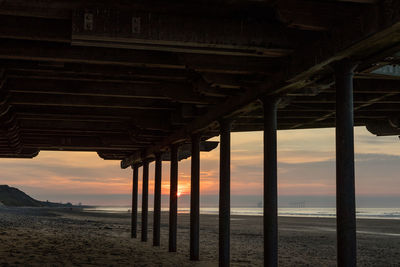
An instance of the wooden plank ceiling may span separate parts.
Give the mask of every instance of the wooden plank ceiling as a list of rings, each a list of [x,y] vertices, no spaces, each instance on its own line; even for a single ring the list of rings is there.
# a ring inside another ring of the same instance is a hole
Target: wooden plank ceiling
[[[278,114],[278,129],[296,129],[320,127],[333,127],[335,123],[335,89],[332,75],[334,62],[348,57],[358,62],[355,79],[355,125],[366,125],[375,135],[400,134],[398,115],[400,108],[400,77],[373,71],[386,66],[396,65],[400,59],[400,5],[398,1],[359,0],[349,1],[274,0],[256,1],[246,0],[196,1],[164,1],[20,0],[1,0],[0,5],[0,131],[0,157],[33,157],[41,150],[97,151],[101,158],[122,160],[123,168],[166,149],[169,145],[187,141],[192,133],[202,133],[203,141],[218,134],[218,119],[233,118],[233,131],[263,130],[260,98],[281,96]]]

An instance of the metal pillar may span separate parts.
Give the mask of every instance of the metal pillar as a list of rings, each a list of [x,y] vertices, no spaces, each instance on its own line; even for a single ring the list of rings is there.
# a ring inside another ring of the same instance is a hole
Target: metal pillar
[[[264,170],[264,229],[264,266],[268,266],[272,267],[278,265],[278,237],[277,233],[278,229],[277,218],[277,103],[278,103],[277,99],[264,99]]]
[[[191,154],[192,152],[191,161],[191,181],[190,216],[190,260],[199,260],[199,212],[200,180],[200,136],[196,134],[192,136],[192,147]]]
[[[354,138],[353,99],[353,71],[357,65],[347,60],[344,60],[335,65],[336,101],[336,194],[337,216],[337,256],[338,266],[356,266],[357,261],[356,258],[356,229],[355,206],[355,183],[354,160]]]
[[[137,238],[137,217],[138,197],[138,166],[133,166],[133,174],[132,193],[132,199],[131,218],[131,238]]]
[[[227,120],[220,121],[220,187],[219,210],[219,266],[230,266],[230,134],[231,122]]]
[[[153,246],[160,246],[160,229],[161,207],[161,189],[162,169],[162,165],[161,154],[156,154],[155,167],[155,175],[154,196],[154,209],[153,230]]]
[[[169,220],[169,252],[176,252],[177,228],[177,204],[178,172],[178,145],[171,145],[171,163],[170,172],[171,170],[170,177],[170,199]]]
[[[142,194],[142,224],[141,241],[146,243],[147,239],[147,231],[148,225],[147,227],[148,215],[148,180],[149,166],[149,162],[144,160],[143,165],[143,173]]]

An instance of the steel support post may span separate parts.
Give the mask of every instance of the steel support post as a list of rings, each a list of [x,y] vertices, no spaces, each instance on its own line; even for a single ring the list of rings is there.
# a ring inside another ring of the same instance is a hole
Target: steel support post
[[[171,163],[170,172],[171,170],[170,177],[170,197],[169,220],[169,252],[176,252],[177,246],[176,247],[177,235],[177,196],[178,190],[177,192],[178,186],[178,145],[171,145]]]
[[[131,238],[137,238],[137,217],[138,197],[138,166],[133,166],[133,173],[132,192],[132,198],[131,217]]]
[[[148,218],[148,181],[149,167],[149,163],[147,160],[143,162],[143,173],[142,194],[142,223],[141,227],[142,231],[141,232],[141,241],[146,243],[147,239],[147,234],[148,224],[147,226]]]
[[[190,260],[199,260],[199,218],[200,184],[200,136],[196,134],[192,136],[192,147],[191,154],[192,152],[191,161],[191,180],[190,215]]]
[[[232,121],[224,120],[220,122],[220,187],[219,210],[219,266],[230,266],[230,148],[231,142],[230,138],[231,122]]]
[[[154,210],[153,217],[154,215],[153,222],[153,246],[160,246],[160,230],[161,208],[161,191],[162,169],[162,165],[161,154],[156,154],[155,165],[155,175],[154,196]]]
[[[277,233],[278,229],[277,210],[277,109],[278,99],[265,98],[263,102],[264,106],[264,193],[263,197],[264,203],[264,266],[274,267],[277,266],[278,260],[278,237]]]
[[[354,138],[353,99],[353,74],[356,64],[347,60],[343,60],[335,65],[336,103],[336,194],[337,216],[337,256],[338,266],[356,266],[356,252],[357,248],[356,243],[356,229],[355,206],[355,182],[354,159]]]

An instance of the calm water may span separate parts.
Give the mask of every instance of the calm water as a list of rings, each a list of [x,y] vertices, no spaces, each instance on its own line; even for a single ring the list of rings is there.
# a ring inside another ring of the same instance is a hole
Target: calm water
[[[336,212],[335,208],[278,208],[278,216],[305,217],[323,217],[327,218],[336,216]],[[357,218],[391,219],[400,219],[400,208],[358,208],[356,214]],[[259,207],[251,207],[247,208],[231,208],[231,215],[238,215],[263,216],[263,209]],[[97,206],[99,207],[86,208],[85,210],[89,212],[123,213],[127,213],[130,212],[130,207],[111,207]],[[200,208],[200,214],[218,214],[218,208]],[[191,209],[187,208],[179,208],[178,211],[180,213],[189,213]],[[168,208],[162,208],[162,211],[168,211]],[[151,211],[153,210],[150,208],[148,209]]]

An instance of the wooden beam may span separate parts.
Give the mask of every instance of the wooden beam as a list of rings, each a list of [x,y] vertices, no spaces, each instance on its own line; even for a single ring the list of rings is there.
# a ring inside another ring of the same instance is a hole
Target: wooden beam
[[[122,49],[99,48],[72,47],[65,45],[31,41],[3,40],[0,49],[0,60],[19,60],[32,62],[33,61],[57,63],[80,64],[126,67],[155,68],[166,69],[183,70],[186,68],[198,71],[206,72],[227,73],[235,74],[238,73],[244,74],[251,73],[267,73],[272,71],[276,71],[279,66],[282,68],[284,61],[277,59],[271,59],[244,57],[221,56],[215,55],[175,54],[166,52],[144,51],[138,51]]]
[[[40,93],[12,93],[9,104],[33,106],[37,106],[80,107],[111,108],[122,109],[147,110],[173,110],[174,108],[173,104],[162,102],[157,102],[153,100],[146,100],[142,99],[140,100],[119,98],[115,98],[100,96],[83,96],[65,95],[59,98],[58,94]]]
[[[195,104],[215,104],[219,101],[216,98],[204,97],[194,92],[191,85],[187,83],[156,83],[152,84],[144,83],[102,82],[86,81],[79,81],[44,79],[26,79],[8,79],[7,88],[11,93],[21,93],[38,94],[83,96],[84,97],[90,96],[107,97],[107,99],[118,98],[168,100],[172,100],[177,102]]]
[[[138,51],[122,49],[100,48],[96,48],[72,47],[68,45],[50,43],[33,41],[3,40],[0,49],[0,59],[32,60],[46,62],[57,62],[80,63],[91,64],[114,65],[119,65],[135,67],[139,66],[144,67],[155,67],[184,69],[184,67],[179,61],[178,56],[167,52],[145,51]]]
[[[17,113],[24,115],[28,115],[35,116],[35,114],[43,115],[43,117],[49,117],[53,115],[56,117],[60,116],[62,117],[66,115],[72,118],[87,117],[118,117],[121,119],[127,118],[134,122],[139,121],[144,117],[149,118],[147,119],[157,121],[161,124],[162,120],[169,122],[170,113],[164,110],[146,110],[124,109],[117,109],[110,107],[101,108],[97,107],[76,107],[54,106],[34,106],[14,105]],[[151,123],[143,121],[143,124],[148,125]]]
[[[52,130],[61,129],[80,130],[84,131],[85,129],[95,131],[93,130],[123,131],[127,131],[130,129],[129,125],[125,125],[117,122],[112,123],[106,122],[77,122],[61,121],[63,120],[57,121],[35,120],[19,120],[19,124],[21,128],[25,128],[48,129],[54,129]]]
[[[255,73],[268,74],[277,72],[277,70],[281,70],[286,68],[285,65],[287,63],[287,59],[273,58],[242,57],[238,57],[217,55],[213,55],[212,58],[203,55],[191,54],[187,55],[182,53],[181,59],[188,69],[189,69],[204,73],[211,73],[234,74],[244,74]]]
[[[106,160],[120,160],[126,157],[126,156],[130,154],[126,152],[112,151],[97,151],[98,156],[103,159]]]
[[[354,104],[360,104],[373,102],[386,103],[396,103],[400,102],[400,91],[394,91],[393,89],[392,93],[381,93],[375,90],[375,93],[363,94],[354,94]],[[316,97],[298,97],[292,100],[291,104],[295,105],[299,104],[318,103],[336,103],[335,94],[321,94]]]
[[[121,140],[113,139],[101,138],[92,136],[90,137],[82,137],[66,136],[68,137],[42,136],[39,137],[35,136],[24,136],[24,147],[29,148],[35,148],[45,150],[70,150],[95,151],[100,150],[129,151],[133,151],[139,149],[144,146],[131,143],[128,138],[122,140],[128,140],[128,142],[121,142]]]
[[[148,84],[150,85],[159,83],[160,81],[167,82],[187,82],[188,76],[187,70],[182,69],[146,68],[123,66],[114,66],[72,63],[48,66],[44,65],[39,62],[29,61],[7,60],[1,60],[0,64],[4,65],[8,70],[8,77],[13,78],[24,78],[53,79],[80,81],[104,81],[125,83]]]

